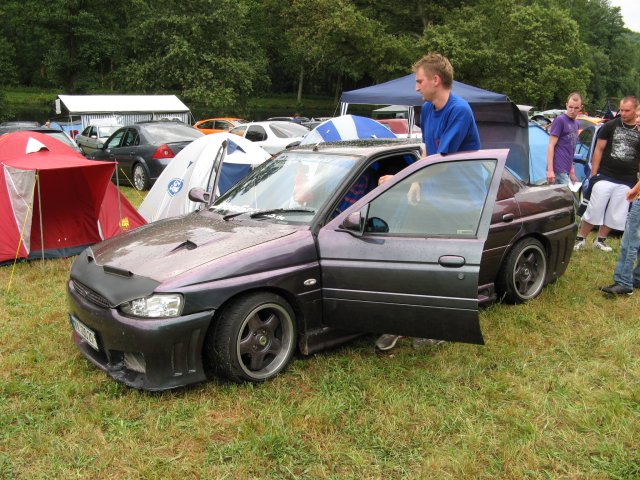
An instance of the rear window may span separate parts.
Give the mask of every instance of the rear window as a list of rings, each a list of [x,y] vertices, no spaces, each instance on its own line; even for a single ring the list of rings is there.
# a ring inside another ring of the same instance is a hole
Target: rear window
[[[291,122],[282,122],[284,123],[271,124],[271,129],[276,136],[280,138],[285,138],[300,137],[304,135],[310,131],[305,127],[301,125]]]
[[[143,127],[146,134],[153,138],[156,141],[166,143],[186,141],[192,141],[204,135],[203,133],[189,126],[173,123],[159,123],[157,124],[148,124]]]
[[[72,140],[66,135],[62,132],[53,132],[48,134],[49,135],[54,138],[64,143],[69,146],[73,147],[75,150],[76,146]]]

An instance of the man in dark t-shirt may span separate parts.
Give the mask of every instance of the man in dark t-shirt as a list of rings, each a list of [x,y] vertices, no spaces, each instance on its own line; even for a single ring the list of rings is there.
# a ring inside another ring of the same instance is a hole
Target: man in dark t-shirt
[[[640,134],[635,127],[635,114],[638,103],[636,96],[626,96],[620,102],[619,117],[608,122],[600,128],[593,156],[591,174],[592,189],[589,203],[582,219],[574,250],[583,250],[586,246],[586,237],[595,225],[600,225],[598,235],[592,247],[609,253],[613,249],[604,242],[611,230],[624,230],[629,206],[626,196],[628,191],[637,183],[640,159]]]

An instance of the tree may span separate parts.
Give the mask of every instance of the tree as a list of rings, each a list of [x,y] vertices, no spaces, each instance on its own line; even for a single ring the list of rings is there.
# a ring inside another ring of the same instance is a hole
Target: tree
[[[515,0],[502,0],[494,2],[488,0],[479,3],[473,8],[465,7],[453,12],[446,26],[434,26],[426,29],[421,43],[426,50],[440,51],[451,59],[458,79],[484,88],[506,94],[515,102],[532,104],[542,108],[562,102],[568,93],[576,90],[585,93],[590,74],[585,62],[586,45],[579,40],[577,23],[568,16],[567,12],[557,8],[544,8],[538,5],[522,5]]]
[[[118,76],[122,86],[135,91],[181,91],[185,99],[220,113],[230,113],[238,108],[253,94],[255,84],[267,81],[265,56],[249,33],[251,29],[247,22],[248,3],[244,0],[194,0],[188,1],[167,0],[153,3],[153,7],[139,12],[139,21],[135,36],[130,44],[130,62],[120,67]]]

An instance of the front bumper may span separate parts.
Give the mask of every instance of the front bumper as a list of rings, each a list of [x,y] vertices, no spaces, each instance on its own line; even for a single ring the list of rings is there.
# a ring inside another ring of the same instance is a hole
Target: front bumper
[[[86,358],[113,378],[131,387],[147,390],[164,390],[207,380],[203,360],[203,345],[214,311],[210,310],[174,318],[164,319],[137,319],[123,316],[116,309],[103,307],[89,301],[74,288],[73,281],[67,283],[67,292],[69,315],[79,321],[94,332],[98,346],[98,351],[94,348],[74,330],[72,338],[81,352]]]

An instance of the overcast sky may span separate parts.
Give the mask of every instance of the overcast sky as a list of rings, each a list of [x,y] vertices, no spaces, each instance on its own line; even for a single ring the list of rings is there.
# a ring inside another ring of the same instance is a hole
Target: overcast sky
[[[640,5],[638,0],[610,0],[610,4],[621,8],[621,13],[626,27],[629,29],[640,33]]]

